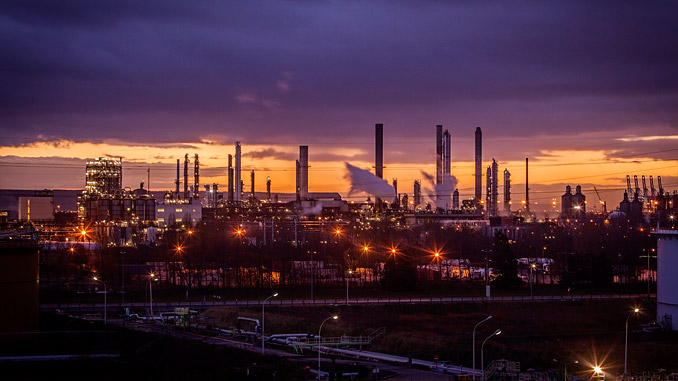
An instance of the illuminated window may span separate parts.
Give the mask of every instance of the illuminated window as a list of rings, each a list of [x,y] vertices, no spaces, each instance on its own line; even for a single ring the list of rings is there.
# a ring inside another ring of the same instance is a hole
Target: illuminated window
[[[175,212],[178,213],[179,213],[183,212],[182,208],[176,208]]]
[[[157,210],[159,213],[163,213],[164,212],[164,208],[160,208]]]

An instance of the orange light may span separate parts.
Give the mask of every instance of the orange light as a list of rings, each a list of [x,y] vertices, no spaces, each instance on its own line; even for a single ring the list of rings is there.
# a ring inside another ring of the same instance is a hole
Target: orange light
[[[435,252],[434,255],[435,257],[439,257],[440,253],[439,252]]]
[[[193,232],[192,230],[188,230],[187,232],[190,236],[191,234],[192,236]]]
[[[82,234],[83,236],[87,234],[86,230],[82,230],[81,232],[81,236]]]

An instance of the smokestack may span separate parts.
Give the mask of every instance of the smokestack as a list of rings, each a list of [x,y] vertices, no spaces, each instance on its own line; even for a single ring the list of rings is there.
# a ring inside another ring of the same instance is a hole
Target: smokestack
[[[480,200],[482,199],[482,160],[482,132],[480,127],[477,127],[475,131],[475,196],[476,204],[480,204]]]
[[[395,200],[399,200],[398,191],[398,182],[396,178],[395,177],[392,181],[392,182],[394,189]]]
[[[189,163],[188,154],[185,154],[184,167],[184,200],[186,200],[189,198],[188,181],[188,165]]]
[[[443,184],[443,175],[442,177],[443,169],[443,136],[442,138],[443,130],[442,132],[443,125],[437,125],[436,128],[436,185]],[[436,193],[436,199],[439,197]]]
[[[383,178],[383,124],[380,123],[375,125],[375,175],[380,178]]]
[[[443,151],[444,155],[443,174],[451,174],[451,136],[447,129],[443,134]]]
[[[298,158],[296,161],[296,173],[295,171],[296,177],[296,185],[295,189],[296,195],[296,200],[300,202],[301,197],[300,196],[300,192],[301,188],[300,181],[301,174],[300,173],[300,164]]]
[[[511,211],[510,209],[511,205],[511,201],[510,180],[510,173],[506,168],[504,171],[504,208],[507,215],[510,215]]]
[[[498,164],[493,157],[492,167],[492,171],[491,175],[492,179],[491,188],[491,202],[490,215],[494,217],[498,215]]]
[[[270,202],[271,200],[271,181],[270,177],[267,177],[266,181],[267,191],[267,201]]]
[[[217,207],[218,199],[218,184],[214,183],[213,184],[213,193],[212,202],[213,208],[215,208]]]
[[[231,204],[234,200],[234,172],[232,160],[232,155],[228,154],[228,186],[227,191],[228,193],[227,200]]]
[[[525,159],[526,165],[526,181],[525,188],[526,198],[526,202],[525,207],[526,213],[530,213],[529,189],[529,162],[528,158]]]
[[[179,198],[180,182],[180,159],[177,159],[176,173],[176,177],[175,184],[176,186],[174,198],[177,199]]]
[[[199,199],[199,162],[198,155],[197,152],[194,156],[194,193],[195,191],[194,197],[195,199]]]
[[[212,204],[211,199],[212,199],[212,195],[210,191],[210,186],[209,184],[205,184],[204,186],[205,190],[205,206],[207,207],[211,207]]]
[[[235,191],[234,198],[234,202],[240,203],[242,199],[242,191],[241,168],[241,147],[240,142],[236,142],[235,149],[235,160],[234,181]]]
[[[459,200],[459,193],[458,189],[455,189],[453,193],[453,208],[454,210],[458,210],[460,209]]]
[[[300,146],[299,160],[300,174],[300,197],[303,201],[308,198],[308,167],[309,169],[308,160],[308,146]]]
[[[254,199],[255,197],[255,174],[254,170],[251,170],[251,198]]]

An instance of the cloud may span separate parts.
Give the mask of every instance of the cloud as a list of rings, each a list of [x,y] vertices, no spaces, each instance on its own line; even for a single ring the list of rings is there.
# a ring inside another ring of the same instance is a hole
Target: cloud
[[[266,159],[268,158],[280,160],[292,160],[296,159],[296,155],[292,153],[278,151],[272,148],[267,148],[259,150],[253,151],[249,151],[242,154],[243,157],[247,157],[255,159]]]

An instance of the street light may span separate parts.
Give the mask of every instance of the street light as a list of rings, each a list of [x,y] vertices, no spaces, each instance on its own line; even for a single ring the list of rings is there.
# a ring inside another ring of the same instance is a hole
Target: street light
[[[265,326],[265,322],[264,317],[265,310],[264,310],[266,302],[270,299],[279,296],[277,292],[265,299],[263,303],[262,304],[262,318],[261,347],[261,351],[263,356],[265,351],[264,346],[264,335],[265,329],[264,331]]]
[[[533,284],[532,279],[534,278],[533,276],[533,272],[536,267],[536,264],[532,263],[530,267],[530,277],[529,281],[530,285],[530,295],[532,299],[533,297]]]
[[[567,363],[569,362],[563,362],[558,360],[554,358],[553,361],[557,363],[560,363],[564,365],[564,380],[567,381],[567,365],[570,364],[574,365],[580,363],[576,360],[573,362]]]
[[[321,324],[319,329],[318,340],[318,376],[320,379],[320,372],[321,356],[320,345],[321,331],[324,324],[326,322],[331,319],[335,320],[338,319],[338,315],[334,315],[325,319]]]
[[[478,326],[483,323],[493,318],[492,317],[491,315],[479,322],[475,325],[473,330],[472,349],[473,355],[472,353],[473,363],[473,369],[474,371],[473,376],[473,380],[475,380],[475,372],[476,368],[475,355],[475,333]]]
[[[502,330],[498,329],[495,331],[484,340],[482,345],[481,346],[481,360],[482,376],[482,380],[485,381],[484,357],[484,346],[487,341],[494,336],[500,335]]]
[[[640,312],[638,308],[634,308],[633,312],[628,315],[626,320],[625,329],[625,341],[624,362],[624,375],[626,375],[627,371],[627,363],[628,343],[628,326],[629,318],[630,318],[632,314]]]
[[[349,302],[349,278],[352,274],[353,272],[352,270],[348,270],[348,275],[346,278],[346,303],[348,306]]]
[[[152,289],[152,283],[153,281],[157,281],[157,278],[155,278],[155,274],[151,272],[149,275],[149,291],[150,297],[150,314],[152,318],[154,316],[153,311]]]
[[[104,290],[104,323],[106,326],[107,322],[107,288],[105,282],[104,282],[97,277],[95,276],[94,275],[93,279],[95,282],[99,282],[103,284]]]

